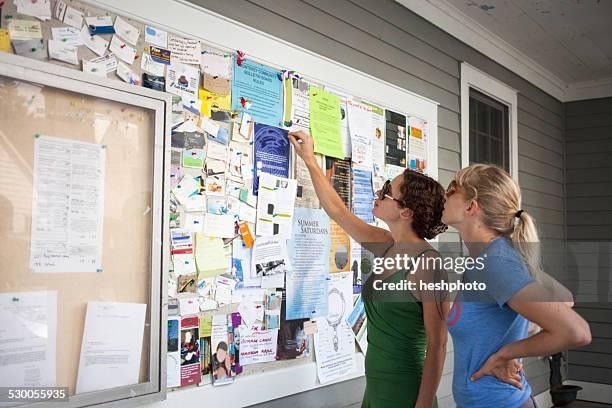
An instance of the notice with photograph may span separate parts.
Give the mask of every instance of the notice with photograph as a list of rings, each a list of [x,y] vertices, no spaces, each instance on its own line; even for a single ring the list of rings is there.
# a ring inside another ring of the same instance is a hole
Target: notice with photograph
[[[405,168],[406,166],[407,145],[406,128],[406,117],[401,114],[387,110],[385,111],[386,119],[386,133],[385,142],[386,164]],[[389,174],[388,177],[392,177]]]
[[[409,141],[408,146],[408,164],[410,169],[427,174],[427,130],[428,126],[427,121],[416,117],[409,117],[408,120]]]
[[[338,194],[347,208],[351,208],[352,187],[351,186],[351,163],[349,160],[337,159],[330,157],[325,157],[325,172],[326,176],[331,182],[334,189]]]
[[[200,369],[199,328],[199,320],[198,316],[190,316],[181,318],[181,327],[180,334],[181,338],[180,349],[181,373],[180,377],[181,381],[181,386],[185,386],[199,384],[201,376]]]
[[[194,99],[198,99],[198,91],[200,72],[198,68],[178,62],[172,62],[168,67],[166,74],[166,91],[184,97]]]
[[[253,254],[251,264],[251,278],[262,278],[262,287],[277,287],[274,285],[284,286],[284,280],[286,272],[290,271],[291,267],[287,252],[287,247],[286,238],[268,237],[258,237],[255,241],[253,249]]]
[[[228,332],[228,320],[225,314],[213,315],[212,322],[211,341],[212,363],[212,381],[213,385],[223,385],[231,383],[233,380],[231,369],[230,352],[231,345]]]

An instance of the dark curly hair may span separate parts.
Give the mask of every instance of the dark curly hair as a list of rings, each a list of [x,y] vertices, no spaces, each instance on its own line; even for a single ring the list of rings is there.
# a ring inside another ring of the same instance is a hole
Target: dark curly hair
[[[445,189],[437,181],[430,177],[407,168],[403,173],[403,182],[400,188],[400,200],[403,206],[412,210],[414,214],[412,227],[420,238],[431,239],[443,232],[448,228],[441,220],[444,207],[445,197]]]

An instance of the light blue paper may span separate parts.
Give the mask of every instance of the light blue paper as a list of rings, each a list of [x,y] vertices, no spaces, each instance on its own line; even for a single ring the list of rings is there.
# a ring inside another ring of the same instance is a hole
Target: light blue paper
[[[282,82],[280,78],[280,72],[265,66],[249,60],[242,61],[240,66],[237,65],[237,59],[234,59],[234,78],[232,82],[231,110],[241,112],[245,111],[250,114],[255,122],[275,126],[282,126],[283,105],[282,88]],[[241,103],[241,97],[251,104],[248,108],[243,107]]]
[[[325,317],[328,312],[328,287],[330,240],[330,226],[329,217],[322,209],[298,208],[294,210],[292,236],[288,243],[288,251],[290,262],[292,266],[292,271],[287,273],[286,280],[287,293],[286,302],[286,320],[290,320],[320,317]]]
[[[355,168],[353,168],[353,182],[354,192],[353,213],[362,220],[367,223],[373,222],[374,218],[372,212],[373,208],[374,194],[372,183],[372,172]]]

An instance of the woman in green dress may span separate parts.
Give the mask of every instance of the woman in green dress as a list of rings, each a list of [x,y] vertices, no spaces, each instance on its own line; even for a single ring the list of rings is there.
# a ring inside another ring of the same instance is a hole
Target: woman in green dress
[[[412,269],[387,269],[378,274],[372,274],[364,285],[362,296],[364,300],[367,318],[368,346],[365,360],[366,384],[362,408],[431,408],[436,406],[436,392],[442,373],[446,351],[447,332],[446,319],[448,304],[444,293],[428,293],[406,290],[381,290],[393,283],[405,281],[431,281],[435,278],[429,269],[419,267]],[[350,212],[323,173],[314,156],[314,141],[308,133],[300,131],[289,133],[289,139],[298,154],[305,162],[321,205],[328,215],[354,239],[372,252],[379,259],[400,256],[431,258],[439,256],[424,238],[431,239],[447,228],[441,221],[444,202],[444,188],[431,178],[408,169],[391,181],[387,181],[382,190],[378,191],[372,214],[388,225],[390,231],[367,224]]]

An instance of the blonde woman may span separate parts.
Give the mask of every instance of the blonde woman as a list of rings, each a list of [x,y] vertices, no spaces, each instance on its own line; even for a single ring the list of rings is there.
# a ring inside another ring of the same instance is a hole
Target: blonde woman
[[[537,232],[532,217],[520,208],[521,196],[519,187],[506,171],[492,165],[476,164],[458,171],[448,187],[442,221],[457,230],[473,258],[482,257],[484,268],[468,270],[463,277],[464,282],[483,282],[487,288],[482,292],[461,292],[454,304],[447,322],[454,346],[454,363],[453,396],[459,408],[516,408],[536,406],[518,358],[549,355],[570,348],[583,346],[591,342],[590,327],[579,315],[561,301],[552,301],[547,291],[536,279],[540,270]],[[537,335],[527,338],[529,321],[535,322],[543,329]]]

